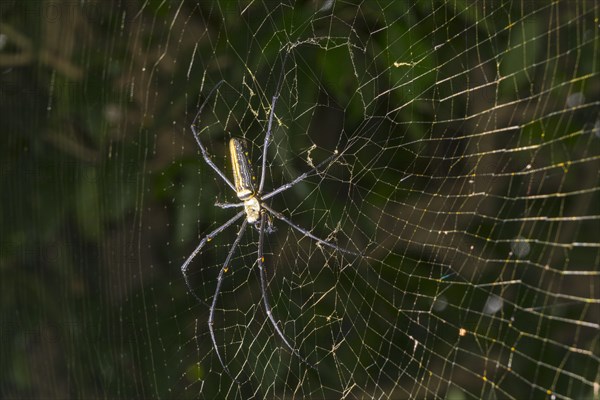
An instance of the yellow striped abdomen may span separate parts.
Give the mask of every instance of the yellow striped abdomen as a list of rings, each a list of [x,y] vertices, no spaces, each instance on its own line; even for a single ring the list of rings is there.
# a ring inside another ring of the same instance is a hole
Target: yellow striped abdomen
[[[235,138],[231,138],[229,142],[229,148],[231,157],[233,174],[235,190],[237,195],[240,200],[245,201],[254,197],[255,196],[254,181],[255,177],[254,177],[245,143],[242,139]]]

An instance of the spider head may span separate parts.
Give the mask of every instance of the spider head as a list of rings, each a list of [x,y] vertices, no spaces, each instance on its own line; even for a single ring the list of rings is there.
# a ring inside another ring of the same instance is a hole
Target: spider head
[[[259,224],[260,213],[261,209],[260,210],[260,205],[256,197],[252,197],[244,201],[244,207],[246,214],[247,222],[253,224]]]
[[[273,233],[277,230],[273,222],[273,220],[272,216],[263,209],[259,212],[266,214],[266,220],[265,233],[269,234]],[[260,219],[256,221],[253,224],[256,230],[260,232]]]
[[[268,213],[267,214],[265,210],[262,211],[266,213],[267,218],[266,219],[266,223],[265,232],[268,234],[270,234],[276,231],[276,228],[273,222],[273,218],[272,218],[271,214]]]

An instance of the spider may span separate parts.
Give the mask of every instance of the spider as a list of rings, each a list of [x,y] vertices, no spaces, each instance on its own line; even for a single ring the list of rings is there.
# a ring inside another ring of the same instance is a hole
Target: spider
[[[324,165],[330,162],[339,155],[337,151],[319,164],[291,181],[265,194],[264,190],[267,153],[271,135],[274,112],[280,89],[280,82],[272,99],[267,128],[263,144],[261,172],[258,187],[255,186],[256,178],[253,174],[244,140],[237,138],[230,138],[229,145],[233,175],[233,184],[213,162],[201,140],[195,126],[204,107],[212,96],[224,81],[220,81],[211,91],[199,109],[191,125],[193,134],[202,154],[203,159],[213,170],[236,194],[240,203],[218,203],[214,205],[223,208],[243,208],[243,210],[201,239],[198,245],[180,268],[189,291],[202,303],[204,303],[193,290],[188,277],[188,268],[193,259],[206,244],[220,233],[245,216],[241,224],[237,235],[218,274],[216,287],[209,310],[208,326],[212,344],[218,359],[224,370],[233,380],[238,382],[230,373],[222,358],[217,345],[213,328],[215,307],[220,291],[224,275],[228,270],[231,259],[248,225],[253,225],[259,232],[257,255],[257,261],[260,277],[260,284],[263,303],[268,318],[277,334],[286,347],[305,364],[313,368],[315,367],[307,362],[290,343],[279,327],[273,315],[267,294],[267,281],[265,272],[263,247],[265,233],[274,233],[273,218],[281,221],[297,231],[321,244],[343,253],[358,256],[358,253],[347,250],[316,236],[309,231],[298,226],[281,213],[275,210],[265,203],[266,200],[289,189],[320,169]]]

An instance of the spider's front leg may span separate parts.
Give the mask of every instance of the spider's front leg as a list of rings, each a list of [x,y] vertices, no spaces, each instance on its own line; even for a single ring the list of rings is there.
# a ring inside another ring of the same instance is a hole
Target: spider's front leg
[[[267,316],[277,334],[289,350],[294,354],[306,365],[316,370],[316,367],[303,358],[300,354],[290,343],[278,325],[273,314],[269,301],[267,291],[267,281],[264,262],[264,234],[266,231],[266,217],[267,213],[263,212],[262,211],[260,221],[258,221],[259,230],[258,257],[257,261],[259,270],[261,289],[263,302]]]
[[[244,220],[240,228],[236,239],[231,247],[229,252],[217,278],[217,284],[209,312],[208,326],[211,339],[215,352],[220,363],[224,370],[236,383],[240,384],[240,382],[231,374],[220,353],[217,344],[214,331],[214,315],[218,297],[219,297],[221,287],[224,275],[228,270],[232,257],[236,250],[240,242],[246,227],[248,221]]]
[[[197,295],[192,286],[189,278],[188,271],[189,266],[193,260],[204,246],[211,240],[242,217],[245,213],[243,210],[219,227],[211,232],[203,238],[181,267],[181,272],[184,278],[184,280],[190,292],[201,304],[205,302]]]

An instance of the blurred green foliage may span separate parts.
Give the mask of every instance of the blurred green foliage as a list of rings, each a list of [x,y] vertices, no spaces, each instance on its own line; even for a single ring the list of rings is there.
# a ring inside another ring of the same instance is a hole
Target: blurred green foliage
[[[442,139],[461,137],[471,104],[482,100],[466,92],[476,86],[460,73],[488,68],[490,81],[498,80],[494,101],[502,103],[539,93],[539,76],[554,63],[542,43],[547,14],[530,1],[527,22],[514,2],[491,3],[493,17],[484,18],[474,2],[334,2],[331,9],[319,10],[326,2],[301,1],[282,6],[271,2],[165,2],[156,0],[113,3],[2,1],[0,33],[6,42],[0,49],[0,113],[2,117],[0,242],[1,300],[0,396],[4,398],[138,398],[229,397],[230,378],[222,374],[206,334],[207,306],[195,304],[182,281],[179,266],[200,238],[231,215],[212,206],[215,200],[234,201],[233,195],[202,161],[188,126],[211,88],[223,78],[227,83],[203,113],[202,129],[217,164],[227,170],[224,145],[227,135],[243,134],[252,140],[254,161],[258,159],[271,99],[282,75],[283,89],[277,104],[277,127],[288,134],[277,138],[269,184],[273,187],[302,173],[311,143],[318,143],[318,159],[348,145],[348,160],[369,160],[369,172],[331,168],[332,179],[315,193],[307,183],[273,202],[286,210],[300,192],[305,200],[293,211],[299,224],[310,227],[314,219],[334,223],[350,213],[361,216],[348,192],[383,214],[391,204],[412,204],[416,210],[434,207],[419,196],[430,189],[443,199],[454,194],[434,179],[471,174],[471,168],[445,159],[461,155],[457,138],[448,148],[426,141],[439,132]],[[406,365],[408,378],[420,382],[427,379],[420,364],[437,351],[449,358],[452,351],[427,342],[411,360],[406,350],[414,345],[409,336],[431,338],[422,326],[455,328],[440,321],[460,321],[471,328],[487,326],[488,334],[507,344],[516,342],[497,320],[468,312],[468,305],[485,303],[488,292],[447,283],[442,277],[451,271],[436,267],[436,254],[414,247],[393,251],[397,239],[384,257],[371,260],[369,272],[306,269],[305,288],[296,289],[285,280],[272,281],[272,303],[282,321],[297,321],[287,331],[317,332],[300,347],[307,352],[325,350],[331,339],[324,324],[336,325],[348,338],[336,360],[326,358],[319,372],[288,373],[286,365],[296,362],[286,353],[259,352],[254,359],[231,361],[260,375],[262,380],[241,389],[241,398],[272,391],[289,392],[302,379],[328,388],[311,396],[331,396],[342,381],[391,389],[402,378],[394,366]],[[590,111],[574,122],[533,117],[506,147],[529,144],[564,136],[577,123],[583,129],[596,115]],[[315,305],[314,321],[297,306],[311,296],[311,290],[324,294],[333,286],[346,299],[362,299],[346,306],[353,323],[317,320],[336,313],[338,298]],[[230,242],[227,232],[223,241],[205,255],[192,279],[202,293],[212,294],[217,269]],[[414,327],[412,316],[398,311],[398,305],[429,309],[431,301],[444,288],[448,301],[464,308],[447,310],[442,318]],[[465,229],[483,242],[516,237],[519,228],[482,220]],[[226,284],[224,303],[234,309],[237,301],[260,306],[259,291],[232,295],[234,289],[249,281],[249,272],[241,271]],[[571,90],[566,69],[554,68],[543,83],[559,92]],[[546,165],[567,164],[585,143],[575,142],[564,152],[553,148]],[[269,350],[277,346],[269,328],[252,327],[257,335],[243,338]],[[544,387],[560,386],[541,373],[514,384],[528,390],[534,380]],[[377,219],[357,229],[370,239],[382,240]],[[583,56],[577,66],[597,78],[597,63]],[[497,208],[494,217],[508,221],[524,210]],[[559,356],[539,351],[539,360],[558,367]],[[367,371],[338,371],[337,365],[368,365]],[[434,107],[435,102],[456,95],[451,107]],[[503,172],[506,159],[494,156],[495,172]],[[381,145],[399,149],[380,159]],[[393,320],[407,331],[390,330],[385,319]],[[292,262],[298,257],[281,250],[280,260]],[[576,42],[566,48],[588,49],[589,43]],[[539,299],[522,296],[523,304],[536,304]],[[494,249],[487,255],[502,258],[507,254]],[[556,203],[539,208],[556,214]],[[469,394],[469,381],[456,381]],[[397,182],[410,173],[415,175],[403,185]],[[315,232],[325,234],[335,227],[320,227]],[[351,354],[359,345],[366,349],[364,354]],[[352,179],[356,192],[342,182]],[[282,238],[281,243],[293,242],[294,235]],[[533,255],[545,249],[533,246]],[[475,394],[482,383],[473,382]]]

